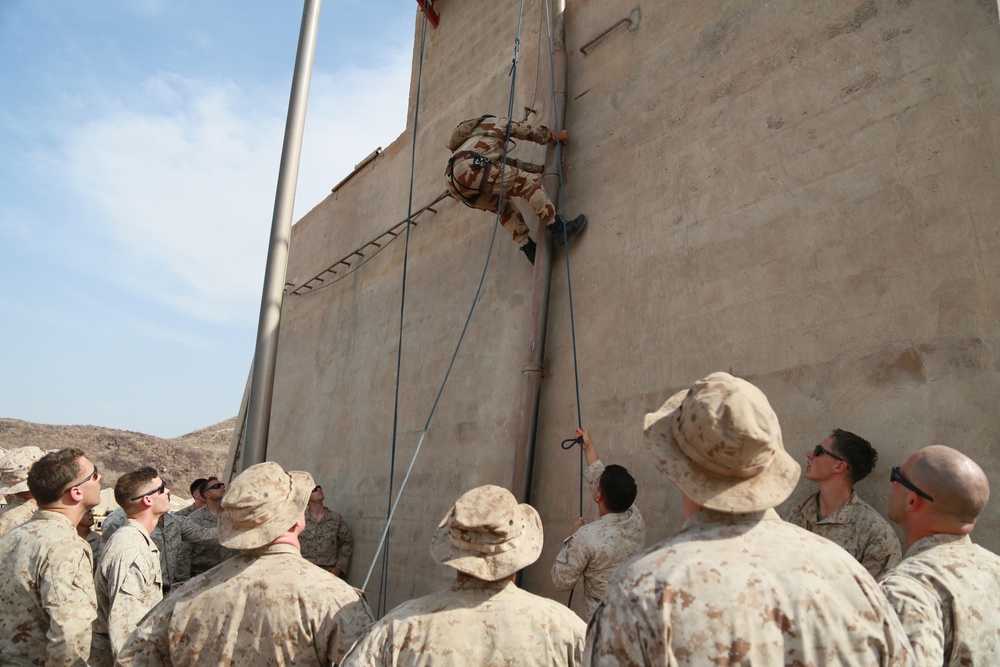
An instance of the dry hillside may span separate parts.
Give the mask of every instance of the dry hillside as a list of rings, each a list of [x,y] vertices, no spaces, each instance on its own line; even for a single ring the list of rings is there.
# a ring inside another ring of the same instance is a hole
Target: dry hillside
[[[235,417],[170,440],[140,433],[93,426],[74,425],[70,426],[39,424],[0,417],[0,448],[9,449],[33,444],[43,449],[59,449],[72,446],[80,448],[98,465],[103,476],[102,487],[112,488],[120,475],[128,471],[147,465],[159,470],[175,495],[189,499],[188,486],[193,479],[208,474],[219,474],[224,468],[236,421]]]

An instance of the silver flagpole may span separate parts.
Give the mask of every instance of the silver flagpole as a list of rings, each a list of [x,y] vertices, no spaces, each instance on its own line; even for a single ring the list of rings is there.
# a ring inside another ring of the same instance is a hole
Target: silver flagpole
[[[307,104],[322,0],[305,0],[285,131],[271,231],[259,320],[249,399],[247,423],[241,468],[265,461],[266,454],[283,293],[286,276],[291,224]]]

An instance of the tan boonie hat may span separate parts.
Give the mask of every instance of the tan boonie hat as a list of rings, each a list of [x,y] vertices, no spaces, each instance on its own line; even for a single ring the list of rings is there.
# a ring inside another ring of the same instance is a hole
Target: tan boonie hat
[[[514,496],[507,490],[498,486],[486,485],[468,491],[459,498],[440,523],[431,540],[430,551],[436,562],[453,568],[465,574],[487,581],[496,581],[504,579],[537,560],[542,550],[543,530],[540,517],[534,508],[526,504],[518,504]]]
[[[15,494],[29,491],[27,480],[29,471],[32,465],[44,456],[46,452],[35,446],[28,446],[12,449],[0,459],[0,494]]]
[[[286,472],[275,462],[266,462],[250,466],[234,479],[222,500],[223,512],[218,519],[218,538],[221,545],[230,549],[248,550],[265,546],[281,535],[293,525],[306,508],[311,491],[316,486],[310,473],[298,471]]]
[[[800,465],[785,452],[778,420],[765,395],[753,384],[724,372],[716,372],[697,382],[690,389],[676,393],[658,411],[645,415],[644,430],[657,457],[657,466],[692,501],[709,509],[733,513],[748,513],[775,507],[790,495],[800,476]]]

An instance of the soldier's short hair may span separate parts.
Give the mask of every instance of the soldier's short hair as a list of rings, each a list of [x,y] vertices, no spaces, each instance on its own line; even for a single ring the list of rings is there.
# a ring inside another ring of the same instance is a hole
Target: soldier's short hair
[[[878,459],[878,454],[869,441],[853,433],[837,428],[832,431],[831,435],[834,439],[834,450],[846,460],[852,482],[856,484],[866,477],[874,468]]]
[[[158,472],[155,468],[147,466],[125,474],[120,477],[116,483],[114,489],[114,496],[116,501],[126,512],[134,507],[137,501],[130,500],[140,494],[140,489],[150,481],[159,476]]]
[[[605,505],[609,511],[616,513],[623,512],[631,507],[637,495],[637,487],[634,479],[624,466],[611,464],[606,467],[599,480],[599,488],[603,496]]]
[[[39,506],[51,505],[57,502],[65,492],[67,486],[73,483],[82,472],[78,460],[86,455],[83,450],[71,447],[50,452],[34,463],[29,471],[27,481],[30,492]]]
[[[207,478],[197,478],[190,484],[189,491],[192,496],[196,492],[200,494],[208,480]]]

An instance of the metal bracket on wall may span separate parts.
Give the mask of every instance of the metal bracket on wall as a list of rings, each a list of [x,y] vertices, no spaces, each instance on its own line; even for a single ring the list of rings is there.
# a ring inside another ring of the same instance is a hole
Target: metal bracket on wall
[[[635,32],[638,28],[641,18],[641,9],[637,6],[630,12],[628,16],[621,19],[606,29],[578,49],[583,55],[587,55],[595,49],[606,39],[611,35],[619,30],[623,26],[627,25],[628,32]]]

